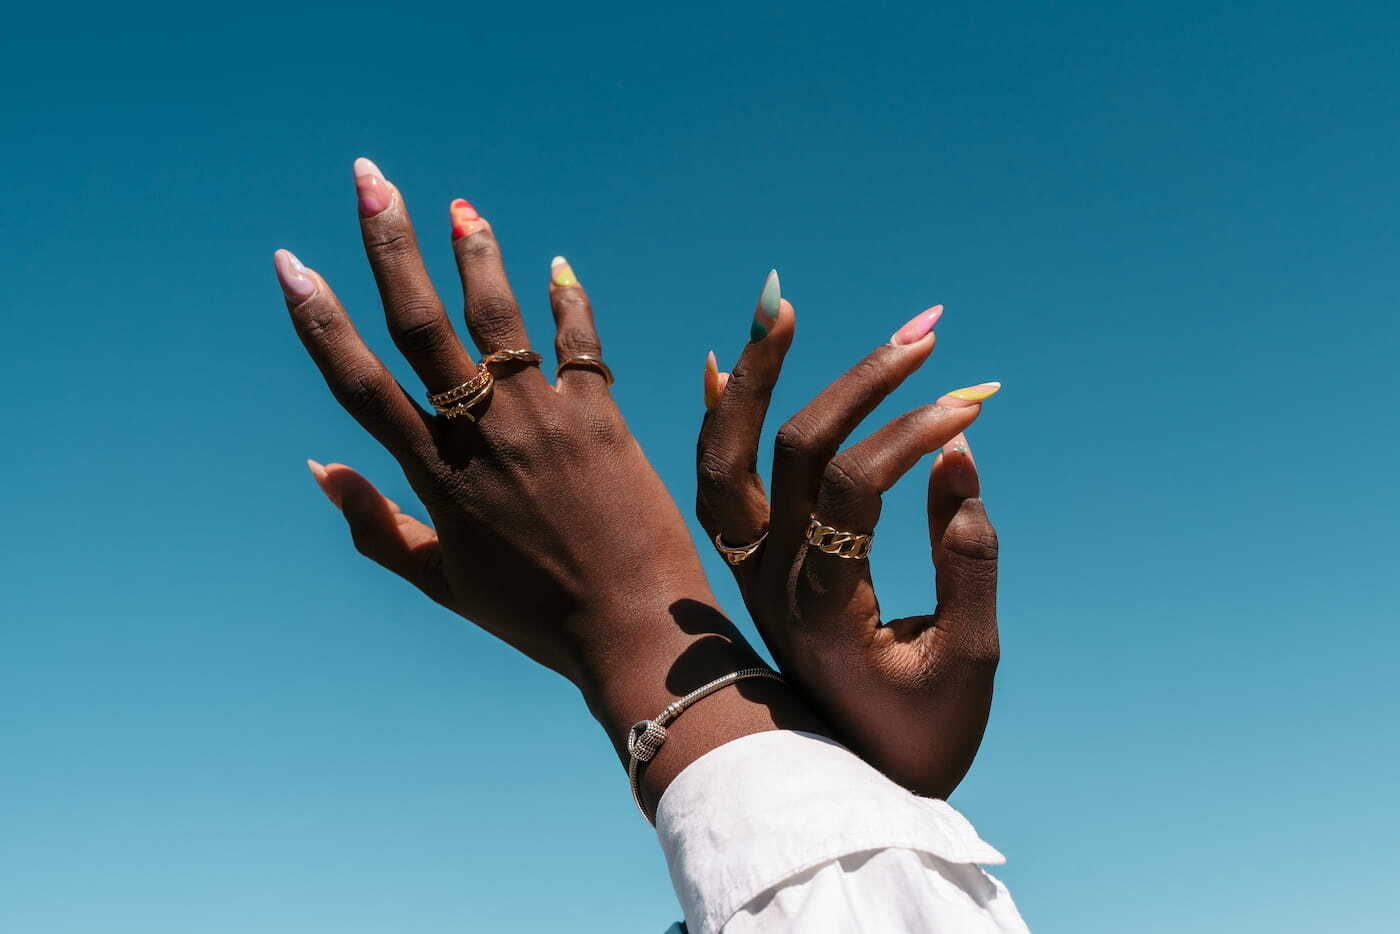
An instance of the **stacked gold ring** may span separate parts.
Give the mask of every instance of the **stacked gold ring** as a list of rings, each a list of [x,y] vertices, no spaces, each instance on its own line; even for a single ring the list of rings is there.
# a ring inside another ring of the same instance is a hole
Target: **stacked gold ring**
[[[472,378],[444,392],[429,395],[428,400],[437,413],[450,419],[465,417],[474,422],[476,417],[472,410],[490,398],[493,391],[495,379],[489,367],[491,363],[520,362],[529,365],[538,365],[543,358],[537,353],[528,349],[511,349],[496,351],[486,355],[479,364]]]

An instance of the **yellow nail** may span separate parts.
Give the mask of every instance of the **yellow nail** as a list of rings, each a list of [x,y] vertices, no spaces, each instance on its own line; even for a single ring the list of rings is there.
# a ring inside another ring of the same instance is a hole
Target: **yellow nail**
[[[562,256],[556,256],[551,263],[551,281],[556,286],[565,287],[578,286],[578,281],[567,260]]]
[[[963,388],[947,393],[947,396],[969,402],[975,403],[984,401],[997,393],[1001,388],[1001,383],[993,381]]]

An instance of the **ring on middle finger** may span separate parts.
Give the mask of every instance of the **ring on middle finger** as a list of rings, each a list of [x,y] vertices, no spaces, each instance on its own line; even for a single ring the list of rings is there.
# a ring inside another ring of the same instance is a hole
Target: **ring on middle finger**
[[[806,534],[806,541],[823,552],[842,558],[851,559],[862,559],[867,557],[870,551],[873,533],[864,534],[841,531],[821,523],[816,517],[811,515]]]

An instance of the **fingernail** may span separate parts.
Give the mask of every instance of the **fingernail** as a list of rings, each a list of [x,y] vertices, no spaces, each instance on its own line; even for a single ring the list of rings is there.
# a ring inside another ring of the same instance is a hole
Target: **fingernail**
[[[339,509],[339,504],[334,497],[326,482],[328,478],[328,472],[324,466],[315,460],[308,459],[306,463],[312,475],[322,493]]]
[[[770,271],[765,281],[751,327],[750,342],[756,342],[766,337],[778,316],[781,298],[780,280],[776,269]]]
[[[890,343],[895,346],[907,346],[917,342],[929,334],[943,314],[944,309],[942,305],[935,305],[918,314],[898,330],[890,339]]]
[[[562,287],[577,286],[578,281],[568,261],[562,256],[555,256],[551,263],[551,281],[553,285]]]
[[[710,351],[707,358],[704,376],[704,400],[707,411],[713,408],[718,401],[720,396],[719,373],[714,352]]]
[[[392,193],[383,174],[374,162],[367,158],[361,157],[355,160],[353,165],[360,215],[367,218],[374,216],[386,210],[392,199]]]
[[[450,207],[450,214],[452,225],[452,240],[457,240],[484,229],[486,224],[474,207],[464,199],[459,198],[452,201]]]
[[[964,407],[982,402],[994,395],[1001,389],[1001,383],[993,381],[955,390],[946,394],[939,399],[936,404],[946,407]]]
[[[954,454],[966,459],[969,463],[973,460],[965,434],[961,432],[950,440],[943,450],[945,454]]]
[[[308,298],[316,292],[316,282],[307,269],[294,254],[284,249],[278,249],[274,255],[274,263],[279,282],[287,298],[299,302]]]
[[[944,467],[944,482],[949,492],[963,499],[973,498],[979,495],[980,489],[975,465],[965,435],[960,433],[945,445],[941,457]]]

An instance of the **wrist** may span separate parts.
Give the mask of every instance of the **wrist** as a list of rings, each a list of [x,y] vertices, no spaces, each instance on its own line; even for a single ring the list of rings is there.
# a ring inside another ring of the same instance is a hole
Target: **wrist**
[[[707,589],[664,601],[634,601],[630,606],[594,609],[572,621],[590,635],[576,683],[622,763],[628,763],[627,736],[634,723],[656,718],[668,705],[710,681],[747,668],[768,667],[733,625],[717,608]],[[730,741],[752,733],[776,729],[794,729],[829,735],[829,730],[788,685],[777,681],[753,678],[739,681],[695,702],[668,727],[668,737],[661,750],[640,769],[640,790],[648,811],[653,811],[662,793],[676,775],[699,756]]]

